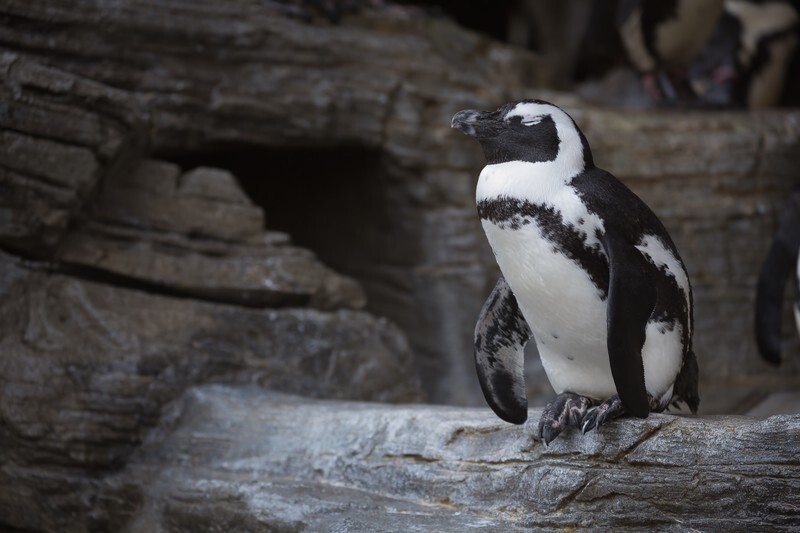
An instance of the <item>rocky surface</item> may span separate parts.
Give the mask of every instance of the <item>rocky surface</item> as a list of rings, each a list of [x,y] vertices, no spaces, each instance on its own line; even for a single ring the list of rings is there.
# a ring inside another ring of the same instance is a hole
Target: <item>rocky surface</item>
[[[90,518],[95,528],[135,531],[193,531],[212,527],[245,531],[444,531],[467,530],[489,531],[594,529],[792,530],[800,519],[796,496],[800,488],[797,454],[800,450],[800,416],[776,416],[763,421],[745,417],[684,417],[656,414],[645,420],[623,419],[586,435],[570,431],[546,448],[532,436],[534,423],[516,427],[499,421],[486,409],[421,406],[389,406],[366,403],[316,401],[246,389],[215,386],[194,389],[170,407],[169,415],[122,472],[103,481]],[[540,412],[531,410],[530,419],[536,421]]]
[[[165,287],[176,293],[249,306],[307,305],[321,309],[362,308],[365,303],[363,291],[355,281],[334,272],[320,263],[310,251],[293,246],[285,233],[264,230],[264,212],[247,197],[232,174],[224,170],[201,167],[182,173],[175,164],[154,160],[144,160],[127,173],[119,173],[106,179],[98,196],[88,207],[86,219],[61,239],[54,253],[55,258],[65,264],[87,267],[158,287]]]
[[[188,385],[205,381],[252,383],[307,396],[408,402],[420,400],[412,355],[402,334],[386,321],[358,311],[323,312],[311,309],[256,309],[153,294],[40,270],[36,264],[23,264],[2,253],[0,293],[3,298],[0,376],[4,435],[16,446],[2,446],[5,453],[20,454],[16,460],[30,464],[47,457],[57,462],[110,466],[138,443],[142,429],[157,420],[162,405]]]
[[[422,399],[411,352],[402,333],[386,321],[357,310],[324,311],[298,308],[255,309],[148,292],[51,272],[38,262],[22,261],[0,253],[0,325],[0,487],[0,526],[23,527],[4,518],[12,515],[35,516],[41,499],[64,511],[59,505],[89,496],[82,489],[92,478],[121,468],[160,416],[162,407],[193,384],[208,382],[253,384],[308,396],[410,402]]]

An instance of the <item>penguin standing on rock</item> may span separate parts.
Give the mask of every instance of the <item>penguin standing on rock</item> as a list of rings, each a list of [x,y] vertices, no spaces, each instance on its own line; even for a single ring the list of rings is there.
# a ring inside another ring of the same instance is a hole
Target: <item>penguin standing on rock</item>
[[[622,0],[617,10],[617,26],[623,45],[634,68],[639,72],[645,92],[656,102],[688,100],[695,96],[689,83],[687,71],[689,63],[703,48],[708,40],[723,9],[724,0]]]
[[[584,433],[624,413],[646,418],[651,411],[660,412],[676,401],[684,401],[694,414],[698,408],[697,365],[692,348],[692,295],[687,273],[668,233],[653,212],[614,176],[594,166],[588,142],[569,115],[554,105],[540,100],[527,100],[508,104],[493,112],[465,110],[454,115],[451,126],[480,141],[487,161],[477,184],[477,210],[502,274],[480,314],[474,335],[476,366],[484,396],[499,418],[521,425],[527,418],[527,402],[523,371],[523,348],[531,338],[535,340],[546,374],[557,395],[543,410],[538,429],[539,438],[548,444],[568,426],[580,427]]]

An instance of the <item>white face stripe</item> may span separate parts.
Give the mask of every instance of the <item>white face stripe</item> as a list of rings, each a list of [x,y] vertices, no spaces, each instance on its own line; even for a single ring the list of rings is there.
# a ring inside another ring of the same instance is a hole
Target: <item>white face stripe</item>
[[[545,116],[549,116],[553,119],[559,139],[559,150],[555,159],[551,161],[537,162],[512,161],[487,165],[482,171],[477,190],[477,200],[492,199],[504,196],[539,203],[547,203],[556,195],[576,176],[585,170],[583,147],[580,135],[573,121],[565,112],[553,105],[527,102],[518,104],[502,118],[506,121],[518,116],[524,121],[539,122]]]
[[[523,102],[516,105],[503,119],[507,121],[514,117],[521,116],[522,123],[531,126],[541,121],[543,117],[549,115],[554,121],[559,139],[559,152],[553,165],[570,178],[582,172],[585,168],[583,146],[579,132],[571,118],[562,110],[554,105],[529,102]]]

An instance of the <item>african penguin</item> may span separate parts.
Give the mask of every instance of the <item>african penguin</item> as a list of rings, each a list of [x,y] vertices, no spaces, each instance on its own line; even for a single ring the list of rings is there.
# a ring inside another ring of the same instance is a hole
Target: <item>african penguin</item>
[[[785,205],[777,231],[761,269],[757,285],[755,312],[755,325],[757,345],[762,358],[775,365],[781,365],[781,328],[784,291],[787,282],[792,273],[796,276],[794,312],[796,327],[800,332],[800,264],[798,260],[800,245],[800,190],[791,194]]]
[[[694,96],[686,72],[689,62],[700,52],[710,36],[723,7],[724,0],[621,0],[617,13],[617,26],[624,47],[633,66],[640,74],[645,91],[656,102],[687,100]]]
[[[588,142],[569,115],[556,106],[538,99],[507,104],[492,113],[466,109],[454,115],[451,126],[480,141],[487,163],[479,178],[476,194],[479,217],[502,274],[481,311],[475,332],[475,358],[479,380],[486,400],[500,418],[519,425],[528,418],[523,370],[523,348],[530,338],[535,340],[546,374],[557,395],[544,409],[538,427],[539,436],[547,445],[568,425],[579,426],[585,432],[625,413],[647,418],[650,411],[663,411],[672,401],[685,401],[694,413],[698,407],[697,366],[692,349],[692,296],[688,276],[670,236],[653,212],[631,191],[609,173],[594,166]]]
[[[781,98],[789,67],[798,46],[800,25],[800,15],[796,7],[786,0],[726,0],[725,11],[734,21],[737,44],[735,58],[737,75],[734,92],[734,100],[751,109],[770,107],[777,105]]]

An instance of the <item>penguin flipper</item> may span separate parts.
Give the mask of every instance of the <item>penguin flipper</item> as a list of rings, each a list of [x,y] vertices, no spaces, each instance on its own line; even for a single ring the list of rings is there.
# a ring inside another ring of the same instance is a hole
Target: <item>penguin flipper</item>
[[[792,255],[781,242],[776,239],[772,244],[762,266],[757,285],[755,309],[755,324],[757,347],[762,358],[768,362],[777,366],[781,364],[781,332],[784,288],[790,274],[793,260]]]
[[[781,365],[781,330],[784,289],[790,275],[796,266],[800,244],[800,192],[796,192],[791,195],[784,208],[780,224],[761,269],[757,285],[755,312],[755,325],[757,345],[762,358],[775,365]]]
[[[644,367],[641,353],[646,337],[646,325],[655,306],[657,297],[655,285],[651,275],[652,266],[637,249],[613,232],[607,231],[601,240],[609,261],[610,277],[607,307],[607,343],[612,375],[620,399],[628,412],[643,419],[648,416],[650,409],[644,376]]]
[[[520,310],[516,298],[502,275],[482,308],[475,330],[474,339],[474,353],[477,372],[482,391],[487,402],[496,414],[505,421],[520,425],[526,421],[528,404],[524,376],[524,348],[532,334],[531,330]]]

